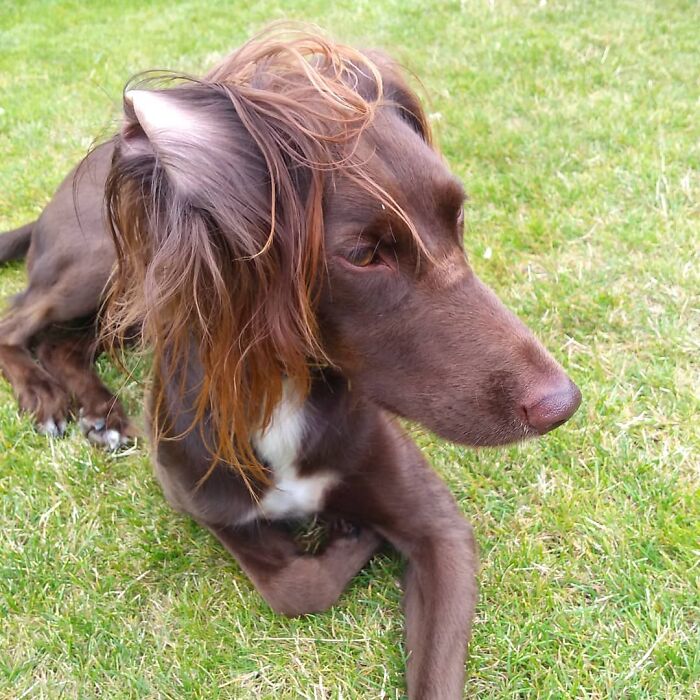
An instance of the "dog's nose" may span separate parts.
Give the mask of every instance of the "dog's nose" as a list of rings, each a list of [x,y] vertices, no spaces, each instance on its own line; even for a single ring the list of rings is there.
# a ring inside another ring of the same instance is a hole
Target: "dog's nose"
[[[567,377],[564,381],[555,386],[548,386],[535,397],[533,401],[522,407],[527,424],[540,434],[545,434],[566,422],[577,410],[581,402],[581,393],[578,387]]]

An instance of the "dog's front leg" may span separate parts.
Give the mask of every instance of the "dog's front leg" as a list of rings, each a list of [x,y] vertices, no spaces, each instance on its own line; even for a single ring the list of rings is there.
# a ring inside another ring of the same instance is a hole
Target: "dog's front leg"
[[[364,566],[381,544],[381,539],[369,527],[345,536],[341,534],[333,537],[322,552],[314,555],[301,552],[291,534],[277,528],[273,523],[259,521],[249,526],[240,528],[207,526],[234,556],[268,604],[276,611],[289,616],[295,616],[322,611],[334,604],[355,574]]]
[[[423,542],[403,547],[408,559],[405,583],[406,644],[408,653],[407,678],[409,696],[412,700],[425,699],[455,699],[463,697],[464,681],[464,667],[477,593],[475,577],[476,562],[475,547],[471,530],[467,523],[463,523],[448,534],[432,535]]]
[[[411,700],[455,700],[463,697],[465,660],[477,595],[476,574],[478,568],[476,547],[471,527],[462,515],[448,488],[426,462],[414,444],[395,425],[385,424],[381,450],[373,450],[371,465],[347,481],[332,496],[331,507],[352,519],[367,522],[406,556],[405,596],[408,695]]]

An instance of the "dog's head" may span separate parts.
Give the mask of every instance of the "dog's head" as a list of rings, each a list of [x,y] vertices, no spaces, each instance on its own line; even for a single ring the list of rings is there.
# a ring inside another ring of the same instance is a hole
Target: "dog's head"
[[[266,35],[247,44],[201,80],[184,80],[166,90],[143,87],[125,93],[125,123],[118,137],[106,195],[118,259],[106,320],[116,334],[138,322],[158,361],[167,355],[170,368],[196,348],[205,375],[198,397],[198,419],[209,413],[218,437],[217,453],[235,464],[252,456],[248,435],[269,418],[286,376],[307,388],[312,365],[330,363],[346,375],[352,387],[393,412],[414,419],[452,440],[478,445],[503,444],[547,431],[568,419],[580,404],[580,393],[557,363],[470,269],[463,246],[463,189],[432,146],[426,117],[417,98],[392,64],[306,33],[285,41]]]

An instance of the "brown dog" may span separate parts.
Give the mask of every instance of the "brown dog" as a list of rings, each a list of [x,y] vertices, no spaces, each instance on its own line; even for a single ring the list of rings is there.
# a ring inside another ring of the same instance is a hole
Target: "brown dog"
[[[462,696],[464,663],[476,597],[476,552],[472,531],[449,492],[395,420],[395,415],[415,420],[451,440],[472,445],[501,445],[544,433],[569,419],[580,403],[580,393],[553,358],[469,268],[463,249],[463,189],[432,146],[427,121],[419,102],[390,63],[304,33],[286,41],[268,34],[249,42],[201,80],[181,80],[163,90],[147,84],[125,93],[123,129],[113,140],[96,148],[62,185],[37,222],[0,237],[0,260],[28,254],[30,283],[0,324],[0,367],[13,386],[22,409],[32,412],[44,432],[62,433],[74,400],[84,432],[92,441],[115,448],[129,436],[129,424],[122,407],[94,374],[95,315],[106,297],[106,338],[116,346],[135,328],[154,356],[153,386],[148,404],[155,471],[170,502],[212,531],[237,560],[273,609],[294,616],[330,607],[385,538],[408,558],[405,597],[410,698],[457,698]],[[302,553],[282,523],[316,514],[357,524],[353,530],[339,528],[319,554]]]

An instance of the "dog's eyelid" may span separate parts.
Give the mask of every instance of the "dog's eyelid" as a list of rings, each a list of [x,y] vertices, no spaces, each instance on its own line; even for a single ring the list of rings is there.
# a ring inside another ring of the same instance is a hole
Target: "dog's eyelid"
[[[381,220],[369,225],[365,226],[351,234],[347,235],[346,239],[350,247],[354,249],[362,249],[366,248],[375,249],[384,249],[389,250],[399,246],[402,238],[396,231],[396,225],[386,220]]]
[[[464,249],[464,243],[465,213],[465,209],[463,204],[457,212],[454,221],[454,232],[456,236],[457,242],[460,248]]]
[[[398,262],[399,258],[395,246],[386,240],[381,238],[377,238],[372,241],[362,237],[358,237],[355,245],[347,252],[340,255],[342,259],[354,267],[361,268],[370,268],[387,267],[394,268],[398,267]]]
[[[360,238],[359,237],[357,243],[346,258],[354,264],[361,267],[372,264],[378,256],[379,251],[382,246],[381,244],[381,240],[377,239],[374,245],[369,244]]]

